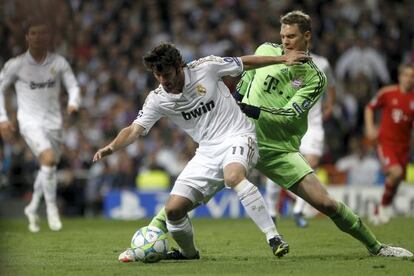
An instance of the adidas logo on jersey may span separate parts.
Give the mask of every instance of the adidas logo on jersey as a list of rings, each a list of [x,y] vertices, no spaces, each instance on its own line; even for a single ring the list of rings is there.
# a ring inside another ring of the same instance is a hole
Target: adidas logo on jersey
[[[182,115],[185,120],[191,120],[189,119],[200,117],[201,115],[206,113],[212,110],[215,106],[214,102],[213,100],[205,104],[202,102],[201,102],[199,107],[189,112],[182,112]]]

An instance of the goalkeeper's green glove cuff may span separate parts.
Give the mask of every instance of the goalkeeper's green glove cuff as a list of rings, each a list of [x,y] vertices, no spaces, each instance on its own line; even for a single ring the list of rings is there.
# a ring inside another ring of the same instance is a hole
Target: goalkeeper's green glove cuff
[[[261,111],[259,107],[254,106],[243,103],[238,103],[239,106],[242,112],[246,114],[249,117],[257,120],[259,118],[260,114]]]

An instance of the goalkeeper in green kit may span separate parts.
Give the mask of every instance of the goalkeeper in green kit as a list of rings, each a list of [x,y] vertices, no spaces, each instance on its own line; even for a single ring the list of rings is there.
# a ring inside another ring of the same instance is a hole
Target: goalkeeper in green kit
[[[245,72],[239,84],[235,97],[244,113],[255,120],[260,158],[256,166],[258,170],[276,183],[302,198],[319,211],[331,218],[340,230],[349,234],[364,244],[372,255],[400,257],[409,257],[414,255],[404,248],[390,246],[380,243],[373,234],[355,213],[345,204],[338,202],[329,195],[299,151],[300,142],[307,129],[307,117],[309,110],[322,94],[326,85],[326,77],[311,60],[299,65],[287,66],[283,64],[273,65]],[[292,11],[281,17],[281,29],[280,33],[282,44],[264,43],[257,48],[255,55],[280,56],[291,50],[302,51],[307,51],[311,41],[311,18],[306,14],[300,11]],[[150,224],[165,230],[165,215],[162,209]]]

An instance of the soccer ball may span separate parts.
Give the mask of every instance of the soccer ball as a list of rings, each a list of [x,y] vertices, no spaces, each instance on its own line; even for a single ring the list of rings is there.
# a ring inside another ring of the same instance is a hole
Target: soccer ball
[[[167,252],[168,246],[167,234],[158,228],[154,226],[146,226],[137,230],[133,236],[131,242],[131,248],[135,255],[135,259],[146,263],[150,263],[157,262],[164,258]]]

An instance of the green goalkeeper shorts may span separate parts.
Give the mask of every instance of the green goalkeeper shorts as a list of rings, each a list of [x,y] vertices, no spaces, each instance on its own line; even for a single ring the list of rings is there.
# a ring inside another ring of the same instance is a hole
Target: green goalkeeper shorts
[[[313,170],[308,163],[304,157],[298,152],[290,152],[260,151],[260,157],[256,167],[260,172],[279,185],[286,189],[288,189],[293,185],[300,181],[303,177],[312,172]]]

